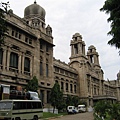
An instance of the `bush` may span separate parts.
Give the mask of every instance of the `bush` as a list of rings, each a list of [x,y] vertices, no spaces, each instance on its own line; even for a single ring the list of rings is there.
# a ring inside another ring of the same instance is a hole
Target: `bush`
[[[104,120],[102,119],[107,120],[120,120],[120,103],[113,103],[103,100],[105,101],[101,101],[97,102],[95,106],[94,107],[94,120]]]

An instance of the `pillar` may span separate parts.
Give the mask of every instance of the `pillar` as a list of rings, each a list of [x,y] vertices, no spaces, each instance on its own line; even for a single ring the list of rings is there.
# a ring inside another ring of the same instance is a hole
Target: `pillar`
[[[7,56],[7,70],[9,71],[10,58],[10,52],[8,47]]]
[[[25,56],[23,52],[22,59],[22,74],[24,74],[24,64]]]
[[[6,56],[7,52],[6,49],[3,49],[3,61],[2,59],[3,66],[3,70],[7,69],[6,68]]]
[[[32,76],[32,63],[33,59],[32,58],[34,57],[31,57],[30,62],[30,76]]]
[[[19,54],[18,67],[18,73],[21,73],[21,54]]]

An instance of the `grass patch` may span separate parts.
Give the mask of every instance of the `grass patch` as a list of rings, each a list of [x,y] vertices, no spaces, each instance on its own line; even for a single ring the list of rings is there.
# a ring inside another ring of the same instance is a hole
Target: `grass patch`
[[[63,115],[66,115],[68,113],[61,113],[55,114],[48,112],[43,112],[43,117],[41,118],[45,118],[56,117]]]

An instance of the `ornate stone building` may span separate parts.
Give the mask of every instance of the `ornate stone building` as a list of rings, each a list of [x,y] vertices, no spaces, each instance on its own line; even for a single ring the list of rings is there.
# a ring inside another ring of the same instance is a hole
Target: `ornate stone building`
[[[53,43],[52,28],[48,24],[46,28],[45,17],[45,10],[35,2],[24,9],[24,18],[20,18],[20,17],[14,14],[12,10],[10,10],[10,15],[6,15],[6,20],[8,28],[8,34],[6,34],[5,44],[0,50],[0,84],[6,84],[11,86],[11,90],[14,87],[19,85],[23,87],[27,85],[28,81],[32,79],[35,75],[39,82],[39,87],[38,91],[45,106],[49,105],[49,99],[50,91],[56,81],[60,84],[60,87],[63,92],[65,97],[68,95],[77,96],[87,101],[87,105],[93,105],[93,103],[100,99],[109,99],[113,101],[116,100],[120,101],[120,72],[118,75],[118,79],[113,81],[104,81],[104,73],[99,63],[99,55],[95,48],[92,44],[88,49],[87,56],[86,54],[85,43],[82,39],[82,36],[78,33],[74,34],[70,44],[71,46],[71,51],[70,62],[67,64],[59,60],[53,59],[53,47],[55,46]]]

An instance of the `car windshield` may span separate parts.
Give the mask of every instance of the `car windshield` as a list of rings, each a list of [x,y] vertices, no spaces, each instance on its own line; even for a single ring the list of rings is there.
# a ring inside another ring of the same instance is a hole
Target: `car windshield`
[[[0,110],[7,109],[11,109],[12,107],[12,102],[0,102]]]

